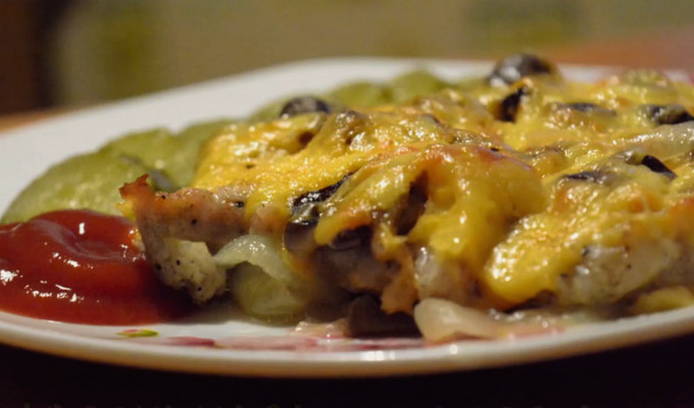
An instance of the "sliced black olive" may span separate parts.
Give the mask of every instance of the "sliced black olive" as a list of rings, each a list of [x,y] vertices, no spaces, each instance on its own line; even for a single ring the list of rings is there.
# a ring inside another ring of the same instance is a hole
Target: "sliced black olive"
[[[504,58],[496,64],[488,78],[488,82],[493,86],[500,86],[513,84],[524,77],[538,75],[554,73],[556,70],[553,64],[534,55],[521,53]]]
[[[502,121],[509,122],[515,122],[519,107],[522,101],[523,97],[530,93],[527,87],[521,87],[514,92],[504,98],[501,102],[499,106],[499,110],[498,119]]]
[[[616,114],[613,110],[608,109],[596,104],[588,102],[574,102],[570,103],[564,103],[556,105],[559,108],[565,108],[586,113],[591,113]]]
[[[689,113],[684,106],[677,104],[660,105],[648,104],[643,106],[643,109],[645,109],[646,115],[649,119],[657,125],[672,125],[694,120],[694,116]]]
[[[337,182],[331,185],[318,190],[305,193],[295,199],[292,204],[294,211],[298,208],[303,206],[307,204],[322,202],[326,200],[332,196],[347,179],[351,175],[347,175]]]
[[[564,175],[563,178],[566,179],[573,180],[588,181],[601,184],[605,182],[610,178],[610,174],[602,171],[592,170],[570,174]]]
[[[428,199],[427,192],[427,178],[421,175],[418,180],[413,183],[408,194],[403,208],[400,210],[395,222],[395,230],[398,235],[407,235],[416,224],[420,216],[424,213],[426,203]]]
[[[641,164],[647,167],[652,171],[663,175],[671,179],[676,178],[676,174],[672,171],[662,162],[654,156],[649,155],[645,155],[641,161],[640,165]]]
[[[368,246],[372,236],[372,231],[370,226],[362,226],[355,229],[340,232],[329,245],[332,250],[343,251],[364,246]]]
[[[372,295],[362,295],[353,300],[348,307],[347,314],[347,322],[348,332],[351,337],[401,336],[404,335],[415,335],[419,333],[413,318],[409,314],[401,313],[387,314],[381,310],[380,304],[379,300]]]
[[[310,228],[314,227],[318,222],[320,215],[318,208],[318,203],[312,203],[299,208],[293,213],[292,217],[287,225],[294,225],[301,228]]]
[[[318,222],[320,216],[318,205],[332,196],[350,175],[347,175],[335,184],[326,187],[315,191],[308,192],[296,198],[292,204],[292,216],[285,230],[285,242],[295,241],[294,237],[307,235],[309,230],[312,230]]]
[[[302,133],[298,138],[299,143],[303,146],[305,146],[309,144],[315,135],[312,133],[307,131],[307,132]]]
[[[313,212],[313,213],[291,221],[287,225],[287,229],[303,229],[316,226],[317,225],[319,216],[317,213]]]
[[[304,96],[300,97],[297,97],[290,100],[283,106],[279,116],[285,118],[307,113],[321,112],[328,113],[331,111],[330,105],[326,102],[318,98],[311,96]]]

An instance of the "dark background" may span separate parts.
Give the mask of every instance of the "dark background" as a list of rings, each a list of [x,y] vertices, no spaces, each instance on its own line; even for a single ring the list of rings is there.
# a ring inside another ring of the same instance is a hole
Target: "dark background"
[[[318,57],[360,55],[461,58],[495,58],[516,51],[535,51],[559,61],[663,67],[692,68],[694,64],[694,0],[672,0],[657,2],[645,0],[328,0],[0,0],[0,114],[58,106],[82,106],[159,90],[286,61]]]
[[[42,408],[90,407],[95,408],[188,408],[261,408],[413,407],[434,408],[468,407],[473,408],[509,408],[694,407],[694,391],[692,368],[694,364],[694,337],[684,337],[649,345],[556,361],[495,369],[436,375],[374,379],[300,380],[262,379],[178,374],[107,366],[70,360],[0,347],[0,358],[5,364],[0,365],[0,407]]]

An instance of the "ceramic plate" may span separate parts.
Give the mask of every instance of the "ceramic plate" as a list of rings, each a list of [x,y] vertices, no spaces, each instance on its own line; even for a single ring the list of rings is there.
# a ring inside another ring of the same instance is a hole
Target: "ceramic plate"
[[[371,376],[440,372],[507,365],[556,358],[619,347],[694,331],[694,308],[576,327],[560,333],[509,340],[485,341],[463,341],[441,345],[427,345],[418,339],[381,339],[375,340],[314,337],[294,333],[292,328],[269,327],[245,320],[230,305],[220,304],[203,313],[172,323],[132,327],[69,324],[0,313],[0,341],[15,346],[75,358],[131,366],[192,372],[242,375],[302,377]],[[358,79],[385,80],[410,69],[423,67],[450,79],[488,72],[490,64],[453,61],[351,58],[305,61],[257,71],[82,111],[0,134],[0,174],[4,174],[0,192],[0,212],[5,208],[22,187],[52,164],[70,155],[91,150],[122,133],[163,125],[176,130],[192,122],[222,117],[241,117],[280,96],[326,90],[346,81]],[[591,67],[564,67],[563,72],[573,79],[593,80],[604,75],[610,69]]]

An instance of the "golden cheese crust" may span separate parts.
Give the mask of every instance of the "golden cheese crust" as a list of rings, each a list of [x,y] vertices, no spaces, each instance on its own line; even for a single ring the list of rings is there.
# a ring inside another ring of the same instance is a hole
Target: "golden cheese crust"
[[[506,310],[527,307],[599,307],[617,305],[624,310],[646,311],[664,307],[660,290],[677,286],[676,305],[687,304],[688,286],[694,282],[692,263],[694,191],[694,88],[653,71],[626,71],[590,85],[566,80],[553,64],[527,60],[532,56],[522,55],[500,62],[489,77],[454,84],[431,95],[421,95],[402,103],[337,108],[324,101],[297,100],[272,121],[235,123],[205,144],[190,191],[212,192],[234,191],[235,200],[221,219],[240,218],[225,238],[257,233],[274,241],[288,269],[312,286],[311,297],[322,299],[316,292],[331,287],[348,294],[343,300],[359,294],[376,295],[385,313],[410,313],[423,298],[442,298],[470,308]],[[136,207],[137,218],[149,241],[158,239],[156,231],[167,231],[165,238],[190,239],[190,234],[176,234],[156,223],[156,212],[169,214],[178,196],[169,194],[165,203]],[[218,235],[204,238],[213,255],[220,248]]]

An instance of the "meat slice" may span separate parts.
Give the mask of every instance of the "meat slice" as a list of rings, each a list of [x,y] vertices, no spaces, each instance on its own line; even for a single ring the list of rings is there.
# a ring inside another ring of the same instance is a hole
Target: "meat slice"
[[[173,193],[154,192],[146,182],[146,175],[131,183],[124,185],[120,191],[122,196],[131,206],[149,259],[154,266],[161,280],[166,284],[175,288],[186,290],[196,302],[201,303],[224,291],[226,287],[226,272],[215,265],[210,250],[214,251],[230,240],[240,235],[247,230],[238,194],[234,194],[229,190],[222,190],[216,193],[205,190],[190,188],[183,189]]]

